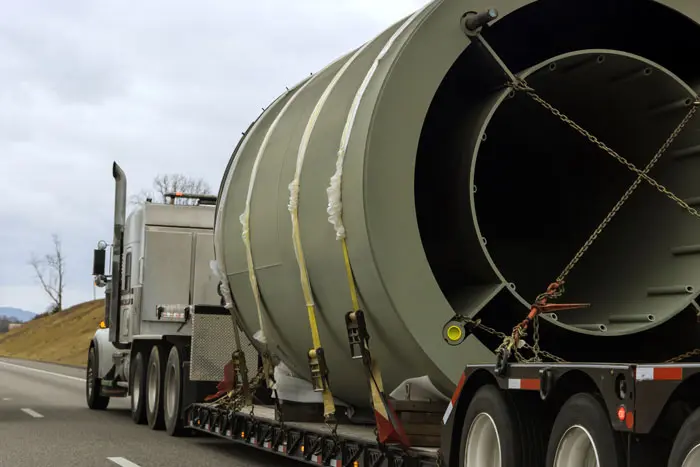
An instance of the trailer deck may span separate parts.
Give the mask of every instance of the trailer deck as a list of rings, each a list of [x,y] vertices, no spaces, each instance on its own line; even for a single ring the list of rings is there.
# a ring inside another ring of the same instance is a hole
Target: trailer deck
[[[208,403],[198,403],[190,406],[186,412],[186,424],[189,428],[252,447],[315,465],[322,465],[330,467],[438,467],[438,449],[416,447],[406,450],[392,446],[383,447],[378,444],[374,432],[374,426],[341,424],[337,427],[338,444],[337,449],[330,429],[325,423],[285,422],[282,426],[275,418],[275,409],[271,406],[256,405],[252,407],[245,407],[236,413]]]

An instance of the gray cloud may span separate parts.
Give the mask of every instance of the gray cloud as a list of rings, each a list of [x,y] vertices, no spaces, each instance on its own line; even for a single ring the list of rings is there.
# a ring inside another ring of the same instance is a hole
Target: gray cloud
[[[52,232],[61,235],[68,266],[67,304],[92,299],[91,250],[99,239],[110,239],[113,184],[110,171],[111,162],[117,159],[129,175],[130,193],[149,187],[157,173],[180,172],[203,178],[217,188],[224,168],[241,133],[266,105],[284,90],[370,38],[422,5],[426,0],[367,0],[303,1],[262,0],[254,2],[204,0],[197,2],[155,0],[150,2],[73,0],[69,2],[29,0],[4,3],[0,20],[0,190],[0,305],[17,306],[41,313],[49,303],[33,279],[28,260],[32,252],[42,254],[50,250]]]

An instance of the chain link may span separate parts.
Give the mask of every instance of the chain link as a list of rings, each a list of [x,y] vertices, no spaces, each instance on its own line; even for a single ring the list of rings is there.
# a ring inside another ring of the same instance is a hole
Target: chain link
[[[697,96],[686,116],[674,130],[647,165],[643,171],[616,152],[541,97],[522,79],[511,84],[515,90],[522,91],[562,121],[581,134],[594,144],[631,170],[638,174],[638,178],[608,214],[558,277],[556,282],[562,282],[580,260],[589,248],[642,181],[646,181],[659,191],[674,201],[692,215],[700,219],[700,213],[659,183],[647,175],[651,169],[668,149],[676,138],[682,131],[696,113],[700,101]]]
[[[521,348],[533,352],[533,358],[527,358],[522,355],[519,348],[513,348],[513,353],[516,359],[519,363],[538,362],[542,362],[542,357],[565,364],[566,360],[539,348],[539,317],[535,317],[535,328],[537,336],[535,345],[531,345],[523,340],[519,341]],[[480,319],[475,320],[464,317],[458,317],[459,320],[463,322],[490,334],[502,340],[502,344],[496,349],[495,354],[504,348],[509,347],[513,341],[513,337],[483,324]]]
[[[238,412],[244,407],[248,401],[248,394],[245,394],[243,391],[237,392],[233,390],[210,404],[216,407],[220,407],[233,412]],[[248,393],[251,394],[256,390],[265,379],[265,373],[261,368],[256,375],[250,380]],[[255,415],[251,407],[251,416]],[[255,404],[251,404],[253,408]]]
[[[663,363],[676,363],[689,358],[696,356],[700,356],[700,349],[696,349],[689,351],[668,360]]]
[[[696,96],[690,110],[659,149],[643,171],[575,122],[541,97],[529,86],[525,80],[519,78],[509,84],[514,90],[524,92],[551,113],[629,169],[639,176],[598,226],[556,279],[557,283],[563,284],[569,274],[643,180],[671,199],[693,216],[700,218],[700,213],[657,181],[647,175],[687,125],[695,114],[700,103],[700,97]],[[502,339],[502,343],[496,350],[497,354],[505,349],[507,351],[511,349],[518,362],[541,362],[543,357],[561,363],[567,362],[561,358],[541,349],[540,345],[539,314],[533,317],[533,342],[532,346],[522,339],[526,334],[519,325],[515,328],[514,333],[518,332],[517,341],[514,335],[510,336],[482,324],[480,320],[462,319],[473,326]],[[696,349],[669,360],[669,363],[700,355],[700,349]],[[522,356],[520,348],[526,349],[532,352],[533,356],[528,359]]]

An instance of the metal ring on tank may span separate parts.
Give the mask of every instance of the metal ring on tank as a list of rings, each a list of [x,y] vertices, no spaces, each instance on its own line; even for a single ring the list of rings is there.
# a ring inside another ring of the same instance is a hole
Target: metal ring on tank
[[[685,88],[689,95],[694,95],[693,89],[677,76],[660,65],[638,55],[616,50],[600,49],[584,49],[562,54],[539,63],[518,74],[519,77],[526,79],[541,70],[555,71],[548,66],[553,63],[560,64],[571,58],[584,55],[595,55],[594,59],[583,62],[570,69],[592,63],[598,65],[606,63],[606,55],[617,56],[639,61],[641,65],[645,65],[640,72],[644,77],[652,74],[652,70],[656,70],[677,82],[679,87]],[[567,329],[588,334],[599,334],[603,332],[614,335],[618,333],[609,329],[607,325],[603,323],[574,325],[565,323],[561,319],[553,320],[550,316],[542,315],[543,319]],[[502,103],[513,98],[513,92],[512,88],[506,88],[493,103],[487,115],[483,120],[479,132],[484,135]],[[659,287],[660,292],[650,292],[661,294],[681,293],[675,291],[675,287],[688,294],[681,308],[685,308],[697,297],[698,293],[692,286]],[[509,283],[508,278],[504,277],[492,257],[485,243],[482,243],[483,253],[491,264],[494,272],[503,283]],[[473,187],[475,183],[474,174],[478,160],[478,155],[482,145],[481,139],[477,138],[473,151],[470,182]],[[477,215],[478,210],[473,192],[470,198],[471,208],[473,215],[474,227],[478,236],[482,238],[482,232]],[[656,316],[650,320],[638,321],[639,325],[638,330],[642,330],[662,323],[674,315],[670,314],[661,319]],[[512,290],[513,296],[528,308],[533,297],[524,297],[518,292]],[[680,102],[671,104],[672,107],[685,106],[689,98]],[[628,169],[620,165],[620,170],[622,174]],[[607,157],[603,154],[599,157]]]

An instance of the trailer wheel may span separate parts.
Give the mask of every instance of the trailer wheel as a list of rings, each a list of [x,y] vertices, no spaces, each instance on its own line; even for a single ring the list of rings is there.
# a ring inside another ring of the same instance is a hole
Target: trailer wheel
[[[146,389],[147,393],[146,402],[146,411],[148,426],[154,430],[159,430],[163,428],[163,372],[162,350],[160,345],[154,345],[151,350],[148,363]]]
[[[594,396],[586,393],[580,393],[572,396],[561,408],[555,420],[550,437],[547,453],[547,467],[620,467],[624,465],[623,451],[619,437],[612,428],[608,416],[603,407]]]
[[[131,413],[133,421],[137,424],[142,424],[146,423],[146,397],[147,392],[146,383],[146,370],[143,352],[137,352],[131,365],[131,374],[130,378],[132,383],[131,392]]]
[[[689,467],[700,466],[700,409],[696,409],[685,421],[681,427],[676,437],[671,450],[668,462],[668,467]]]
[[[86,371],[86,398],[88,407],[93,410],[105,410],[109,403],[110,398],[100,394],[101,381],[98,377],[98,364],[94,347],[90,347],[88,355],[88,359]]]
[[[524,445],[524,430],[520,426],[514,403],[497,388],[491,385],[487,385],[480,388],[472,398],[466,413],[462,430],[459,466],[464,467],[531,467],[542,465],[534,460],[534,455],[529,446]],[[529,458],[533,463],[527,462]]]
[[[184,432],[182,414],[182,384],[183,386],[181,355],[177,346],[173,346],[170,351],[165,369],[164,386],[164,394],[163,407],[166,432],[172,436],[181,436]]]

